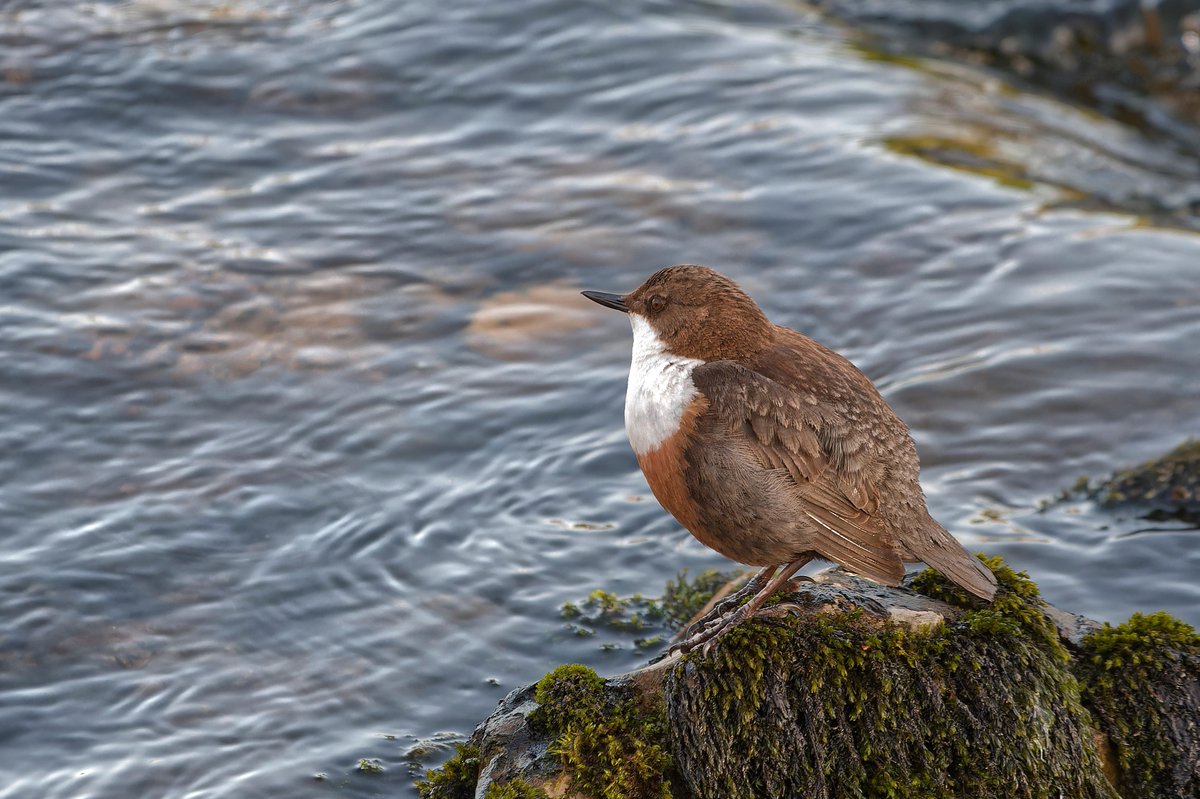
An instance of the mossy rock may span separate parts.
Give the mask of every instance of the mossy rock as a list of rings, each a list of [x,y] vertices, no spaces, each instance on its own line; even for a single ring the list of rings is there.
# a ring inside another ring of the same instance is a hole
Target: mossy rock
[[[418,794],[422,799],[473,799],[479,772],[479,751],[476,746],[459,744],[456,748],[456,753],[438,769],[427,771],[425,779],[417,783]]]
[[[962,606],[957,613],[947,609],[942,624],[915,628],[863,607],[831,613],[824,598],[797,594],[790,605],[777,605],[772,616],[741,625],[712,654],[686,657],[667,682],[674,753],[696,799],[784,796],[838,799],[845,797],[907,797],[933,799],[1001,797],[1110,799],[1114,796],[1091,738],[1090,718],[1080,704],[1079,689],[1068,668],[1069,657],[1030,582],[995,563],[1002,587],[993,606],[979,606],[933,575],[916,582],[926,593]]]
[[[1114,748],[1118,783],[1124,799],[1157,799],[1161,797],[1200,797],[1200,638],[1193,628],[1163,612],[1148,615],[1136,614],[1124,625],[1107,626],[1085,637],[1075,670],[1083,687],[1083,699]]]
[[[423,787],[422,798],[537,796],[597,799],[778,797],[888,799],[1024,799],[1194,798],[1197,784],[1200,707],[1197,668],[1200,649],[1190,628],[1164,615],[1136,618],[1118,628],[1103,628],[1045,605],[1031,580],[992,560],[1001,588],[994,604],[984,606],[932,572],[921,573],[907,588],[888,588],[833,570],[775,602],[705,651],[668,658],[636,672],[605,680],[581,665],[559,667],[536,684],[511,693],[463,749],[475,768],[468,794],[434,793]],[[461,783],[464,759],[448,764]]]
[[[1190,438],[1165,455],[1121,472],[1100,486],[1094,493],[1100,504],[1109,508],[1131,506],[1143,509],[1149,517],[1159,519],[1178,518],[1200,526],[1200,440]]]

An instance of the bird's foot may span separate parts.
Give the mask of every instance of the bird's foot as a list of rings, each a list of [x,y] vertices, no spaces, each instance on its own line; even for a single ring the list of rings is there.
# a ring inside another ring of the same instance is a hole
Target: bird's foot
[[[671,647],[669,653],[677,652],[685,654],[703,645],[705,652],[718,639],[751,616],[749,605],[742,605],[732,612],[713,619],[706,623],[697,631]]]
[[[718,639],[749,618],[759,615],[784,615],[800,606],[790,602],[784,602],[769,608],[761,608],[768,596],[756,596],[749,603],[740,605],[730,612],[712,618],[702,624],[698,622],[689,627],[681,641],[672,645],[667,652],[667,657],[676,652],[686,654],[698,647],[703,647],[702,652],[706,653]],[[792,579],[814,582],[811,578],[803,576]],[[739,602],[731,596],[727,601]]]
[[[762,571],[750,578],[740,589],[733,592],[715,604],[708,612],[701,616],[680,632],[676,634],[674,641],[686,641],[701,632],[704,628],[732,612],[748,598],[753,596],[765,586],[767,579]]]
[[[759,617],[772,617],[792,616],[796,615],[804,610],[804,606],[800,603],[787,601],[775,605],[761,609],[756,615]]]

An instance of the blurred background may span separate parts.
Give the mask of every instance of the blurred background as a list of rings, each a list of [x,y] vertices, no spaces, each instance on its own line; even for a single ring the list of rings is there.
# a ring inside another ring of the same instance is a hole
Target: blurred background
[[[622,410],[630,345],[627,320],[577,296],[581,288],[623,292],[671,262],[702,262],[736,277],[773,317],[844,353],[872,377],[915,432],[931,511],[970,548],[1003,555],[1062,607],[1110,621],[1161,608],[1200,623],[1198,532],[1184,524],[1104,511],[1062,489],[1162,453],[1200,428],[1200,165],[1196,78],[1200,35],[1186,3],[1093,3],[1093,17],[1066,14],[1063,3],[826,2],[823,9],[786,2],[386,2],[382,0],[77,3],[16,0],[0,13],[0,797],[414,796],[412,776],[441,760],[505,694],[562,662],[581,661],[611,675],[645,661],[655,633],[582,627],[559,612],[597,590],[656,597],[678,570],[733,567],[694,541],[651,498],[623,434]]]

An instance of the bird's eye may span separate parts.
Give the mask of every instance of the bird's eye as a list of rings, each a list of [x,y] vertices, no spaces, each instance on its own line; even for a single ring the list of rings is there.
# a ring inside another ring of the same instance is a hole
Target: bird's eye
[[[666,299],[660,295],[653,295],[649,301],[649,308],[652,313],[659,313],[666,307],[667,303]]]

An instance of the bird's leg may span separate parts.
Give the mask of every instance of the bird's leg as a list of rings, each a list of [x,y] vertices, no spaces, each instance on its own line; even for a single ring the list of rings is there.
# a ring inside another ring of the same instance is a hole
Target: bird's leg
[[[735,609],[746,598],[752,595],[761,589],[775,572],[779,566],[769,566],[761,570],[745,583],[742,587],[717,601],[702,615],[697,618],[685,629],[676,634],[674,640],[686,640],[697,633],[709,624]]]
[[[696,647],[713,641],[756,613],[770,597],[776,593],[796,572],[811,560],[812,556],[803,556],[793,561],[771,579],[767,583],[749,602],[737,608],[734,612],[707,625],[697,633],[674,647],[685,654]]]

